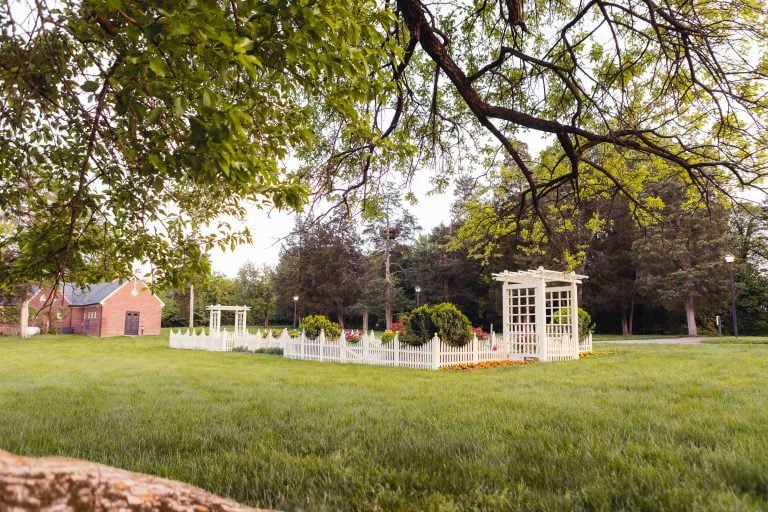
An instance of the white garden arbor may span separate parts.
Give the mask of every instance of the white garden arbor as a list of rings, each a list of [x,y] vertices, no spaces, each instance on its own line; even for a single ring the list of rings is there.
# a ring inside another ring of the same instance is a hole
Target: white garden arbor
[[[218,335],[221,331],[221,315],[222,311],[235,311],[235,316],[234,337],[244,337],[247,333],[246,328],[247,313],[251,308],[248,306],[227,306],[218,304],[205,307],[209,314],[209,333]]]
[[[512,347],[511,352],[517,357],[534,357],[542,361],[553,361],[578,359],[579,351],[579,343],[577,287],[587,276],[550,270],[540,267],[536,270],[518,271],[509,271],[493,274],[494,280],[503,282],[503,331],[504,343]]]

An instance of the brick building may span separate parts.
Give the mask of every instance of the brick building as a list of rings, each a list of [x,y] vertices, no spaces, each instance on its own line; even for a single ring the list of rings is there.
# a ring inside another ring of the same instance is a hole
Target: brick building
[[[60,331],[102,337],[128,335],[151,335],[160,333],[163,302],[139,279],[134,277],[128,280],[94,284],[84,288],[76,288],[69,284],[64,284],[51,301],[49,297],[50,289],[41,289],[36,291],[30,301],[30,307],[40,311],[35,323],[44,330],[48,328]]]

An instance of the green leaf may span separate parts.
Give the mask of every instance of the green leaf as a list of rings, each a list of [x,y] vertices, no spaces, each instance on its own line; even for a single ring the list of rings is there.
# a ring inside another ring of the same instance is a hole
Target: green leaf
[[[95,81],[90,80],[85,82],[84,82],[82,86],[81,87],[82,90],[86,92],[94,92],[98,90],[100,85],[99,83]]]
[[[160,58],[156,57],[152,57],[149,61],[149,65],[150,69],[154,72],[156,76],[161,77],[161,78],[166,76],[166,66]]]

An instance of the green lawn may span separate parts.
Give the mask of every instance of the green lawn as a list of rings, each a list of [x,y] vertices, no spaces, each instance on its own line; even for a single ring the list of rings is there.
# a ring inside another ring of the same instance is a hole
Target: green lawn
[[[610,341],[633,340],[656,339],[669,339],[682,338],[687,336],[681,335],[639,335],[635,334],[626,336],[619,334],[593,334],[593,341],[597,342],[600,341]]]
[[[741,336],[739,337],[727,336],[721,337],[709,337],[702,340],[704,343],[717,344],[768,344],[768,337],[762,336]]]
[[[41,336],[27,342],[0,338],[0,448],[27,455],[66,455],[186,481],[249,504],[293,510],[766,510],[768,498],[768,345],[622,346],[618,354],[575,361],[467,372],[423,371],[290,361],[277,356],[169,350],[166,337],[106,340]]]

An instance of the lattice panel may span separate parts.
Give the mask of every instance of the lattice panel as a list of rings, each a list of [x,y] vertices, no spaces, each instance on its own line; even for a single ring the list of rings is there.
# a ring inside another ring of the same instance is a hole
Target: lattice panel
[[[535,332],[535,288],[512,288],[507,290],[507,315],[508,329],[513,332]]]
[[[559,324],[570,324],[571,293],[569,289],[560,289],[556,290],[546,290],[546,300],[545,304],[546,310],[546,325]]]

